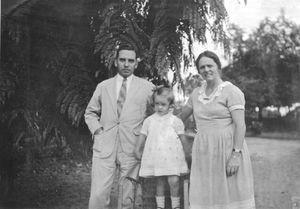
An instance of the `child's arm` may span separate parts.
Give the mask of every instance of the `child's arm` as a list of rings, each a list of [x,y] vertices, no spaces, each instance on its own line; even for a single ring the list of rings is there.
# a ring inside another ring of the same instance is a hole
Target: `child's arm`
[[[137,159],[141,159],[144,148],[145,143],[146,139],[147,136],[143,134],[140,134],[139,139],[136,145],[135,150],[135,155]]]
[[[181,142],[183,147],[186,145],[184,144],[186,139],[184,134],[179,134],[178,136]]]

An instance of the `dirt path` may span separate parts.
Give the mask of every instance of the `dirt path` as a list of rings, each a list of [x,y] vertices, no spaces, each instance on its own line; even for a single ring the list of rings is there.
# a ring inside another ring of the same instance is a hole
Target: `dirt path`
[[[247,143],[251,154],[254,177],[255,195],[256,199],[257,209],[292,209],[292,197],[300,197],[300,140],[279,140],[256,138],[247,138]]]
[[[36,209],[40,208],[45,209],[82,209],[87,208],[90,184],[90,163],[85,164],[78,162],[68,160],[58,161],[52,159],[42,163],[30,174],[20,173],[15,182],[15,188],[10,198],[0,202],[0,209]],[[250,137],[246,139],[250,151],[254,175],[255,193],[257,209],[292,209],[292,197],[300,197],[300,140],[277,140]]]

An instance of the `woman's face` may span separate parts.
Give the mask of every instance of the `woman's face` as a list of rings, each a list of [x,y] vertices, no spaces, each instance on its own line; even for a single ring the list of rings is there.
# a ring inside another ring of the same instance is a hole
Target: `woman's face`
[[[208,57],[201,57],[198,63],[199,68],[199,72],[203,78],[204,79],[207,81],[212,81],[217,79],[220,78],[220,74],[218,66],[213,59],[212,59]]]

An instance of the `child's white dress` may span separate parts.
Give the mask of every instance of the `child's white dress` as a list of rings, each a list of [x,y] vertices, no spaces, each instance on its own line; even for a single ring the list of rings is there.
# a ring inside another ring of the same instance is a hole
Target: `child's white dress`
[[[162,176],[175,175],[182,175],[188,173],[188,169],[184,154],[183,147],[178,135],[184,134],[184,126],[182,121],[171,113],[161,116],[155,113],[144,120],[143,126],[140,133],[146,135],[147,137],[141,162],[141,166],[139,175],[142,177]]]

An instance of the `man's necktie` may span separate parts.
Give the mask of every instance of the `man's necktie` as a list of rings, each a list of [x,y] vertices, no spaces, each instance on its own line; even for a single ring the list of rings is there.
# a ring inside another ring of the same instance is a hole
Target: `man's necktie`
[[[123,106],[124,103],[126,99],[126,91],[127,91],[126,87],[127,89],[126,85],[127,87],[126,83],[127,79],[125,78],[124,77],[122,84],[119,94],[119,96],[117,102],[117,110],[118,116],[120,116]]]

